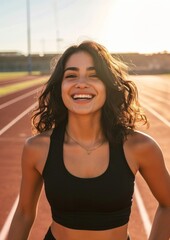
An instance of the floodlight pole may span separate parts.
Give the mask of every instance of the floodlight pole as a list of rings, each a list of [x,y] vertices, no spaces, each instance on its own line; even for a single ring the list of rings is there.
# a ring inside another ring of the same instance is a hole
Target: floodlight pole
[[[31,33],[30,18],[30,0],[26,0],[27,14],[27,42],[28,58],[28,74],[31,75],[32,73],[32,65],[31,50]]]

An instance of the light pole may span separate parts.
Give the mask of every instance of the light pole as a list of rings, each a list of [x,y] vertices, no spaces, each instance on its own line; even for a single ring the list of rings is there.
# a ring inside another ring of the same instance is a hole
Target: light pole
[[[64,39],[60,38],[59,33],[59,31],[57,31],[56,44],[57,42],[57,50],[56,48],[58,55],[60,52],[60,46],[61,48],[60,44],[63,40]]]
[[[27,42],[28,58],[28,74],[31,75],[32,73],[32,65],[31,50],[31,33],[30,18],[30,0],[26,0],[27,17]]]

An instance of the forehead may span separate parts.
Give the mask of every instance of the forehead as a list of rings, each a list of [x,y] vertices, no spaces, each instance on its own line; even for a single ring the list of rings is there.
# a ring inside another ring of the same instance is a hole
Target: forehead
[[[70,56],[67,61],[65,65],[65,68],[70,67],[77,67],[79,68],[84,66],[86,67],[90,67],[94,66],[94,62],[92,57],[89,53],[82,51],[75,53]]]

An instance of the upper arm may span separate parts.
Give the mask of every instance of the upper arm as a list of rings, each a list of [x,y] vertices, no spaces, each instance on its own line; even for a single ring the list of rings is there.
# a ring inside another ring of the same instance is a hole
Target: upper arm
[[[22,160],[21,167],[22,165],[22,177],[20,191],[20,195],[18,207],[23,213],[28,214],[35,215],[37,203],[39,198],[43,183],[43,180],[41,175],[37,170],[35,166],[36,166],[37,162],[41,156],[39,148],[36,145],[34,141],[27,140],[25,144],[23,149]]]
[[[138,147],[135,156],[136,154],[137,163],[138,161],[139,170],[141,174],[147,183],[150,189],[155,197],[158,201],[160,205],[165,206],[170,206],[170,176],[165,164],[162,152],[160,148],[156,142],[151,138],[145,135],[141,135],[141,140],[140,147]]]

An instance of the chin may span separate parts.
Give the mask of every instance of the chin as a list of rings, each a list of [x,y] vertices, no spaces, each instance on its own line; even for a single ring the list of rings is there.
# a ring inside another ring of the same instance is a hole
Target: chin
[[[73,107],[67,111],[71,112],[69,113],[80,115],[89,115],[99,113],[101,113],[101,109],[87,108],[83,108]]]

